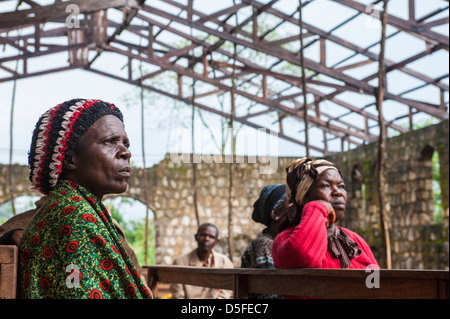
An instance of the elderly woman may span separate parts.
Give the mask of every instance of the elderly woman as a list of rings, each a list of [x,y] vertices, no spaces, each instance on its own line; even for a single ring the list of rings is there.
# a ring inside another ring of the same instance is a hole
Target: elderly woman
[[[287,198],[296,206],[292,214],[288,214],[289,226],[275,238],[272,249],[275,268],[357,268],[364,269],[371,264],[371,269],[380,268],[370,248],[363,238],[351,230],[334,225],[344,216],[347,199],[347,194],[343,178],[339,170],[331,163],[325,160],[312,160],[308,158],[302,158],[294,162],[287,170]]]
[[[98,100],[75,99],[60,104],[44,113],[37,122],[33,135],[29,156],[30,178],[33,186],[49,198],[35,215],[25,231],[20,247],[19,288],[21,298],[152,298],[151,292],[140,277],[130,258],[125,251],[109,213],[101,201],[104,195],[125,192],[130,174],[130,160],[129,141],[124,128],[122,114],[115,105]]]

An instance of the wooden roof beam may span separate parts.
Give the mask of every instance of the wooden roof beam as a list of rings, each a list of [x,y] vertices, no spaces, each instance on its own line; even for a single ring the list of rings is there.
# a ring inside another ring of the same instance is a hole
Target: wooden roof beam
[[[21,10],[3,13],[0,14],[0,29],[5,28],[14,29],[29,25],[33,25],[61,19],[67,18],[68,14],[65,10],[69,4],[73,4],[79,7],[79,13],[90,13],[111,8],[126,7],[139,8],[143,0],[100,0],[96,1],[84,0],[73,0],[69,2],[57,2],[50,5],[37,7],[37,6],[30,9]]]
[[[432,43],[436,45],[440,44],[444,46],[447,51],[449,48],[449,38],[436,32],[432,31],[427,28],[427,24],[415,23],[417,22],[411,20],[407,21],[392,15],[388,14],[387,23],[388,24],[398,29],[408,33],[417,37],[425,41]],[[353,9],[365,14],[369,15],[372,13],[367,10],[367,6],[363,4],[356,1],[350,0],[335,0],[339,3]],[[379,16],[373,16],[376,18],[381,19],[381,15]]]

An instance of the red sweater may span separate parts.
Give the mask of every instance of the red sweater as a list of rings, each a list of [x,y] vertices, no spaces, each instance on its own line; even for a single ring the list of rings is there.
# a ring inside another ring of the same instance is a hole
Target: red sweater
[[[299,225],[294,227],[289,228],[279,234],[274,240],[272,248],[272,252],[275,268],[341,268],[339,259],[333,257],[327,249],[328,243],[326,226],[328,211],[324,204],[316,201],[312,201],[305,205],[302,212],[302,217]],[[351,239],[357,243],[361,251],[359,256],[350,260],[352,262],[348,269],[364,269],[370,264],[375,265],[371,269],[380,268],[371,250],[368,245],[361,236],[345,228],[340,227]]]

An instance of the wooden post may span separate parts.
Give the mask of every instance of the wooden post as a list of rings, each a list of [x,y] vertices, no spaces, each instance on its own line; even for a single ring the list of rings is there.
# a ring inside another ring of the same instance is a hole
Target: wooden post
[[[392,269],[389,229],[387,219],[385,185],[385,164],[384,157],[386,145],[386,130],[383,112],[383,106],[384,94],[387,87],[386,82],[384,61],[386,34],[387,12],[387,0],[383,0],[384,4],[382,18],[382,32],[380,44],[379,71],[378,73],[379,83],[376,100],[379,117],[379,129],[380,127],[378,150],[378,181],[379,203],[380,220],[381,226],[383,243],[386,257],[386,269]]]
[[[18,247],[10,245],[12,246],[0,246],[0,299],[16,299],[17,291],[18,260]]]
[[[209,66],[208,57],[208,51],[206,47],[204,47],[203,54],[203,76],[206,78],[208,78],[208,70]]]
[[[153,24],[149,24],[149,28],[148,29],[149,33],[148,42],[148,57],[152,59],[154,56],[154,50],[153,46],[154,42],[153,28]]]
[[[306,79],[306,76],[304,60],[304,52],[303,35],[303,31],[302,8],[302,2],[303,1],[299,0],[299,9],[298,7],[299,15],[300,38],[300,60],[302,80],[303,101],[304,115],[303,115],[305,126],[305,139],[306,157],[309,157],[309,130],[308,115],[307,111],[308,107],[307,102]]]
[[[256,7],[253,7],[253,14],[252,18],[253,22],[252,29],[252,36],[254,44],[259,42],[258,33],[258,11]]]

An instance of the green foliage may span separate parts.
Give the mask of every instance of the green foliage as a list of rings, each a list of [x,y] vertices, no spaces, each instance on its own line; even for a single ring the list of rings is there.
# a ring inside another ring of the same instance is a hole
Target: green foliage
[[[17,215],[18,214],[22,213],[35,207],[35,202],[39,197],[22,196],[15,199],[14,203],[15,205]],[[7,221],[9,218],[13,217],[13,212],[11,202],[12,201],[8,201],[0,206],[0,225]]]
[[[129,244],[134,251],[138,259],[139,265],[151,265],[155,263],[154,230],[154,224],[152,214],[150,214],[151,218],[149,217],[148,236],[148,262],[145,261],[145,217],[129,220],[124,219],[124,214],[130,214],[134,208],[133,207],[136,201],[129,198],[121,197],[120,200],[105,200],[105,205],[111,214],[112,218],[116,220],[124,232],[127,243]]]
[[[440,170],[439,157],[438,152],[434,151],[432,158],[433,180],[433,188],[435,208],[434,212],[436,221],[438,223],[442,223],[442,213],[443,209],[442,202],[442,193],[440,185]]]

